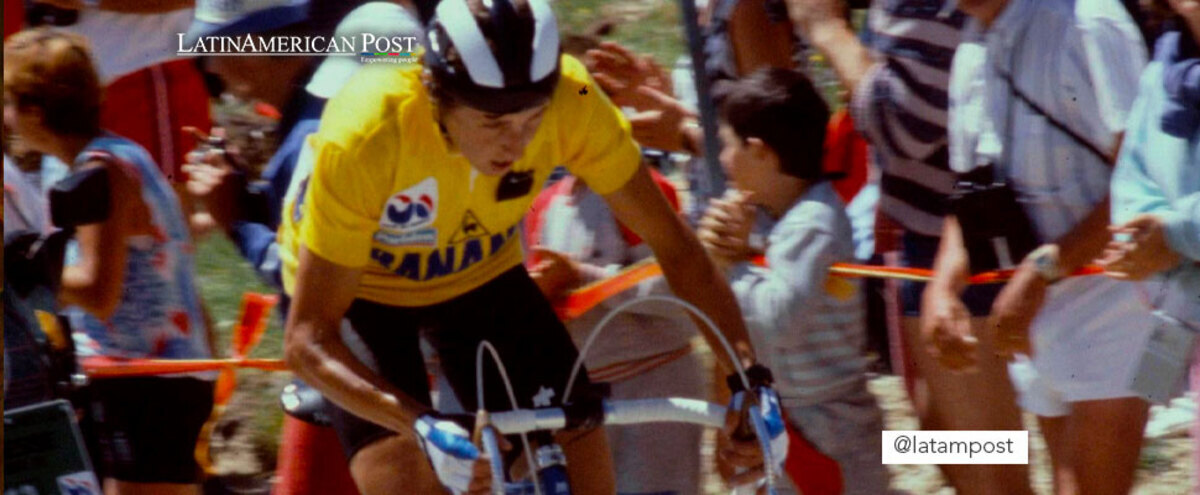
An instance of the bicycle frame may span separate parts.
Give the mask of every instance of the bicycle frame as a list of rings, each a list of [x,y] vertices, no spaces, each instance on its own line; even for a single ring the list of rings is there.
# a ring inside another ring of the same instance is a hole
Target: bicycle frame
[[[537,493],[545,495],[570,495],[569,486],[564,492],[554,485],[544,492],[539,485],[549,484],[540,479],[533,482],[509,482],[505,480],[505,470],[499,446],[499,436],[544,431],[564,430],[568,424],[568,412],[559,407],[532,409],[520,409],[503,412],[487,413],[488,422],[482,429],[482,441],[486,454],[491,458],[493,495],[523,495]],[[629,425],[662,422],[678,422],[719,428],[724,426],[727,409],[723,406],[701,400],[680,398],[659,398],[659,399],[613,400],[603,402],[603,423],[607,425]],[[769,466],[770,447],[766,427],[757,409],[759,405],[751,405],[750,417],[767,461],[765,465]],[[768,493],[774,493],[774,486],[769,486]],[[537,472],[538,466],[531,466],[532,471]]]

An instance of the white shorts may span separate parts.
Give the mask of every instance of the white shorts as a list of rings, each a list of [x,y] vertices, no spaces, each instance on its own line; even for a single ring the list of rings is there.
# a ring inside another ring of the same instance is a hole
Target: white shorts
[[[1093,276],[1066,280],[1048,294],[1046,304],[1033,323],[1031,330],[1034,354],[1032,358],[1021,356],[1008,367],[1021,409],[1046,417],[1066,416],[1070,411],[1069,403],[1084,401],[1135,397],[1139,395],[1130,389],[1129,383],[1143,348],[1156,321],[1140,294],[1138,284]]]

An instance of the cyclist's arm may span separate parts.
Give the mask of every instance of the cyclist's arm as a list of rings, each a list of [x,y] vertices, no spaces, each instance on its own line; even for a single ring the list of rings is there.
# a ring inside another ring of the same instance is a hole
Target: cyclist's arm
[[[729,286],[708,257],[695,235],[671,208],[643,165],[633,175],[624,185],[604,197],[616,218],[640,236],[653,250],[674,293],[703,311],[713,319],[743,361],[754,362],[754,355],[740,310]],[[697,321],[712,349],[723,349],[708,327]],[[733,365],[723,351],[717,351],[720,361],[729,371]]]
[[[345,267],[322,258],[305,247],[301,247],[292,306],[285,330],[285,356],[289,367],[301,378],[339,406],[359,416],[402,434],[411,430],[419,415],[429,409],[380,377],[357,359],[341,339],[339,331],[342,319],[354,299],[362,269]]]

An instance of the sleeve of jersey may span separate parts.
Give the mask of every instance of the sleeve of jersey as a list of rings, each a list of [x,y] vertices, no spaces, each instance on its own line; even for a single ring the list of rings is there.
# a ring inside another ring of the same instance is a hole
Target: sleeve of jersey
[[[621,112],[585,74],[582,78],[590,89],[586,95],[571,94],[566,100],[570,106],[562,113],[565,126],[560,130],[565,140],[565,166],[575,175],[579,177],[595,192],[602,195],[611,193],[621,188],[629,180],[640,165],[640,150],[632,135],[630,124]],[[567,83],[572,78],[564,77],[562,82]]]
[[[324,259],[347,267],[358,268],[368,264],[373,235],[378,221],[372,214],[368,199],[375,183],[364,172],[364,167],[353,159],[353,154],[347,152],[337,145],[323,140],[318,136],[313,136],[312,141],[316,154],[313,174],[306,192],[303,208],[303,220],[300,230],[300,240],[308,249]]]

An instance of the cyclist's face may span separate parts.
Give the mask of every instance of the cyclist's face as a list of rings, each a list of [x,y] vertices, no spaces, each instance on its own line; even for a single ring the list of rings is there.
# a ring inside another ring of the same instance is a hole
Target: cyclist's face
[[[521,158],[528,143],[532,140],[545,113],[548,104],[515,113],[499,115],[492,114],[461,105],[457,105],[445,110],[442,115],[442,122],[451,140],[458,149],[479,172],[485,175],[501,175],[508,171],[514,162]]]

